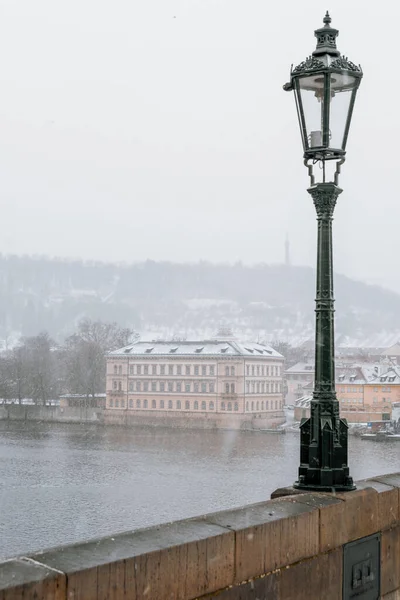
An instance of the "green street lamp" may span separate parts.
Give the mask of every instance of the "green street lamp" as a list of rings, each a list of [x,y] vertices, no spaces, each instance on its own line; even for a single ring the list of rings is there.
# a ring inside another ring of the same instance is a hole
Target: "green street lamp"
[[[299,476],[293,487],[301,489],[324,491],[347,491],[355,489],[348,465],[348,426],[346,420],[340,418],[335,388],[333,267],[332,244],[332,218],[337,198],[342,191],[338,186],[340,169],[345,159],[347,141],[356,94],[363,74],[361,68],[340,54],[336,46],[337,30],[331,27],[331,19],[328,12],[323,20],[325,26],[315,31],[317,47],[310,57],[291,70],[290,82],[284,85],[285,90],[294,92],[304,152],[304,163],[308,168],[310,187],[308,191],[312,197],[317,212],[318,232],[316,298],[315,379],[309,419],[303,419],[300,426],[301,435]]]

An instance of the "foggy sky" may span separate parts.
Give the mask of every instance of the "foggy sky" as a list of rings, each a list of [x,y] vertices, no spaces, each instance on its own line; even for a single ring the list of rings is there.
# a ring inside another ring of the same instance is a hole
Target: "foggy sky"
[[[329,7],[318,1],[203,0],[0,0],[0,41],[1,51],[0,146],[1,252],[91,258],[109,261],[170,260],[176,261],[283,262],[285,235],[289,234],[293,264],[314,265],[316,228],[314,207],[306,190],[308,183],[292,94],[284,93],[281,86],[288,80],[291,63],[298,64],[315,49],[314,29],[321,26],[325,9],[330,9],[333,26],[339,28],[338,48],[353,61],[362,65],[364,74],[355,108],[340,185],[345,189],[339,199],[334,226],[335,270],[359,279],[377,282],[400,291],[397,263],[399,252],[400,207],[398,190],[400,115],[396,66],[400,6],[393,0],[384,3],[385,11],[370,10],[365,2],[338,0]]]

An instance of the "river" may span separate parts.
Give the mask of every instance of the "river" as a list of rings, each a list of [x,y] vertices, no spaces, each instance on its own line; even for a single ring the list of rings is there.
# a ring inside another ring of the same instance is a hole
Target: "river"
[[[46,548],[202,514],[269,499],[270,493],[276,488],[291,484],[296,478],[299,456],[299,434],[278,435],[261,433],[169,430],[165,429],[131,429],[85,425],[58,425],[0,421],[0,559],[6,558]],[[349,462],[353,479],[359,479],[400,470],[400,443],[372,443],[349,437]]]

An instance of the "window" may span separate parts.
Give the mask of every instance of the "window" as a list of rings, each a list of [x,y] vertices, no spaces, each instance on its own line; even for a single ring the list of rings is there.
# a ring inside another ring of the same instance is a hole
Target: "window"
[[[176,386],[177,392],[181,392],[181,382],[177,382]]]
[[[153,364],[152,367],[152,374],[155,375],[157,374],[157,365]]]
[[[225,376],[229,376],[229,368],[227,365],[225,368]]]
[[[117,375],[117,365],[114,365],[114,375]]]
[[[375,386],[373,391],[376,392],[374,393],[378,392],[378,388],[376,387]]]
[[[264,411],[264,401],[262,401],[261,404],[261,410]]]
[[[210,376],[214,376],[215,374],[215,370],[214,365],[211,365],[210,368]]]
[[[168,409],[172,409],[173,408],[172,404],[172,400],[169,400],[168,403]]]
[[[227,406],[227,410],[230,411],[232,411],[232,403],[230,402],[228,402]]]
[[[170,381],[168,383],[168,391],[171,392],[173,391],[173,383],[174,382]]]
[[[151,384],[151,391],[155,392],[156,390],[157,392],[157,383],[156,381],[152,381]]]
[[[137,365],[137,375],[141,375],[141,365]]]
[[[256,409],[258,412],[259,408],[259,401],[257,401],[256,404]]]
[[[206,393],[207,389],[206,391],[206,383],[202,383],[201,385],[201,389],[202,393]]]
[[[129,402],[129,408],[133,408],[133,399],[130,399]]]
[[[278,407],[278,401],[275,401],[275,411]]]
[[[173,375],[174,369],[173,370],[173,365],[169,365],[168,368],[168,373],[169,375]]]
[[[250,384],[247,380],[246,382],[246,393],[249,393],[250,388]]]
[[[165,384],[164,382],[160,382],[160,392],[164,392],[165,390]]]
[[[122,391],[122,386],[121,382],[118,382],[118,391]]]
[[[212,410],[214,410],[214,402],[212,401],[210,401],[209,405],[209,409]]]
[[[129,391],[132,392],[134,391],[134,384],[133,382],[129,382]]]
[[[206,376],[206,365],[203,365],[202,368],[202,376]]]
[[[390,385],[389,388],[388,386],[386,391],[390,393],[391,391]]]
[[[248,364],[246,367],[246,375],[249,376],[250,374],[250,368]]]
[[[191,369],[190,370],[190,365],[186,365],[185,368],[185,373],[186,375],[190,375]]]
[[[149,371],[149,369],[148,365],[145,365],[144,368],[144,374],[147,375],[148,375]]]
[[[185,385],[185,392],[190,393],[191,389],[191,386],[190,382],[186,382]]]
[[[179,400],[177,400],[176,404],[176,408],[179,409],[181,409],[181,401]]]
[[[144,399],[143,404],[143,408],[147,409],[148,407],[148,403],[147,399]]]
[[[136,407],[140,409],[141,407],[141,401],[142,400],[138,399],[136,401]]]
[[[154,398],[152,401],[152,408],[155,409],[156,409],[156,401]]]
[[[132,365],[130,365],[129,370],[129,374],[132,375],[134,374],[134,366]]]
[[[261,366],[257,365],[257,376],[260,376],[260,367]]]
[[[194,373],[195,375],[199,375],[199,367],[197,364],[194,368]]]
[[[110,399],[109,404],[110,407],[113,407],[114,403],[113,399]]]
[[[125,406],[125,400],[123,399],[121,399],[121,408],[124,408]]]
[[[201,406],[201,410],[205,411],[206,409],[206,402],[204,401],[202,401]]]
[[[142,382],[138,381],[136,383],[136,391],[140,392],[141,390],[141,383]]]
[[[246,405],[246,410],[248,413],[249,409],[249,403],[247,400]]]
[[[177,365],[177,374],[180,375],[182,374],[182,367],[181,365]]]
[[[238,404],[236,401],[234,404],[234,411],[236,411],[237,413],[238,409]]]
[[[254,401],[252,401],[251,404],[251,410],[254,411]]]
[[[199,392],[199,384],[198,382],[194,382],[194,391],[195,393]]]
[[[117,382],[115,381],[113,381],[113,390],[117,390]]]
[[[265,391],[265,384],[266,383],[262,382],[261,387],[261,393],[264,393]]]
[[[122,375],[122,366],[120,366],[119,365],[118,370],[119,375]]]
[[[164,400],[160,400],[160,409],[164,409]]]
[[[198,410],[198,401],[195,401],[194,404],[194,409],[197,410]]]
[[[190,410],[190,401],[186,400],[185,403],[185,410]]]
[[[235,366],[231,367],[231,376],[235,376],[235,367],[233,367]]]
[[[378,398],[377,397],[373,397],[373,402],[374,404],[378,402]]]
[[[258,393],[260,393],[260,382],[257,382],[256,387],[257,394]]]
[[[234,394],[235,392],[235,385],[233,382],[231,385],[231,393]]]
[[[215,389],[214,384],[212,381],[209,385],[209,389],[210,393],[214,393]]]
[[[165,365],[160,365],[160,375],[165,375]]]
[[[225,393],[228,394],[229,394],[229,388],[230,390],[229,385],[229,383],[226,383],[225,386]]]
[[[119,401],[118,398],[115,402],[115,405],[117,409],[119,406]]]
[[[221,403],[221,410],[224,411],[225,411],[225,403],[223,400]]]
[[[255,366],[252,366],[252,376],[256,375],[255,374]]]

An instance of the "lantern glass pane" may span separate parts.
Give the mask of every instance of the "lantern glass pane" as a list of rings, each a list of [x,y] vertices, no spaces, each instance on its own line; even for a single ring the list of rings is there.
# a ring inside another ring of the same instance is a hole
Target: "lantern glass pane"
[[[307,139],[307,145],[310,149],[323,146],[323,118],[324,96],[324,74],[316,75],[299,78],[299,89],[305,124],[305,135]]]
[[[357,78],[351,75],[344,73],[331,73],[331,92],[330,115],[330,120],[329,124],[330,130],[330,138],[329,147],[336,149],[344,149],[344,136],[350,108],[352,96],[356,89]]]

